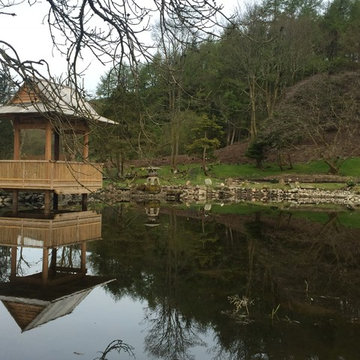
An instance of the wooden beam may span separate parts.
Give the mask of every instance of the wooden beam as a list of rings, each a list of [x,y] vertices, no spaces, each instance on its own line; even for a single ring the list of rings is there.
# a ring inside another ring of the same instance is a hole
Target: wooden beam
[[[54,133],[54,160],[58,161],[60,158],[60,136],[59,132],[55,130]]]
[[[18,125],[18,120],[14,120],[13,122],[14,130],[14,141],[13,156],[14,160],[20,160],[20,129]]]
[[[12,208],[12,211],[15,216],[18,212],[18,203],[19,191],[17,190],[13,190]]]
[[[42,281],[44,284],[47,283],[48,279],[48,256],[49,252],[48,248],[44,247],[43,250],[42,270]]]
[[[59,196],[58,194],[54,192],[53,195],[53,210],[57,211],[59,207]]]
[[[84,193],[82,193],[82,211],[87,211],[88,201],[88,194]]]
[[[51,160],[52,156],[52,145],[51,147],[52,139],[52,131],[51,124],[49,123],[46,124],[45,135],[45,160]]]
[[[44,211],[45,215],[49,215],[50,214],[51,206],[51,192],[52,191],[46,190],[44,196]]]
[[[54,275],[56,273],[56,269],[57,253],[57,248],[52,248],[51,256],[50,267],[50,268]]]
[[[11,246],[11,269],[10,278],[15,280],[17,271],[16,272],[17,266],[17,246],[13,246],[12,248]]]
[[[89,132],[85,132],[84,135],[84,140],[83,155],[84,161],[87,161],[89,156]]]

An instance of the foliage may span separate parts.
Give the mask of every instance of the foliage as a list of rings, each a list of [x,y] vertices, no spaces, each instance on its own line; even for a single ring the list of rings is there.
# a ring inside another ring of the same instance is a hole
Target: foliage
[[[258,168],[262,168],[262,163],[265,158],[265,153],[266,143],[262,141],[256,141],[251,143],[250,143],[245,155],[250,158],[256,160],[256,165]]]
[[[220,142],[219,138],[222,132],[220,127],[213,118],[209,119],[207,115],[202,115],[196,119],[193,126],[191,130],[192,134],[192,142],[187,148],[189,153],[193,154],[197,154],[201,155],[202,159],[203,168],[205,175],[207,172],[206,165],[206,161],[207,157],[212,157],[214,150],[220,146]]]
[[[360,72],[348,72],[343,74],[331,75],[323,74],[313,77],[294,87],[287,98],[279,105],[275,120],[271,124],[270,137],[281,139],[276,144],[277,148],[295,146],[299,141],[311,143],[317,147],[318,157],[323,159],[328,164],[330,173],[338,173],[341,165],[346,157],[350,156],[360,147],[357,140],[360,133],[360,99],[358,93],[358,89],[360,85]]]
[[[136,73],[122,64],[104,78],[98,92],[101,99],[100,112],[118,120],[121,128],[133,129],[109,142],[106,153],[121,152],[124,158],[170,156],[172,169],[178,168],[176,158],[178,154],[188,152],[201,155],[203,163],[215,148],[250,138],[253,144],[247,154],[256,160],[259,167],[269,151],[277,151],[279,167],[283,169],[284,158],[292,168],[291,151],[297,144],[313,142],[319,144],[321,135],[326,142],[330,124],[338,116],[337,126],[356,113],[356,90],[352,95],[350,88],[336,92],[336,88],[344,88],[340,80],[326,80],[325,71],[338,74],[340,70],[358,68],[359,49],[358,42],[360,28],[359,23],[360,0],[332,0],[325,9],[322,0],[283,0],[279,1],[265,0],[259,3],[248,5],[243,12],[235,12],[233,21],[227,21],[217,37],[211,36],[199,42],[194,34],[173,19],[167,25],[167,30],[172,29],[172,36],[161,37],[161,26],[156,26],[157,52],[147,64],[139,64]],[[337,172],[343,161],[342,154],[337,161],[336,156],[320,151],[332,172]],[[342,125],[338,127],[338,141],[332,144],[332,153],[340,153],[346,127]],[[324,119],[329,118],[328,125],[318,127],[314,123],[316,115],[313,110],[322,105]],[[202,127],[217,134],[212,136],[204,135]],[[125,149],[124,141],[131,142],[131,152]],[[295,120],[299,114],[299,119],[308,118],[308,126],[304,127],[305,121]],[[318,129],[315,140],[311,139],[314,128]],[[343,111],[348,106],[348,115]],[[348,143],[356,140],[352,136]],[[326,107],[326,101],[333,103]],[[200,122],[213,122],[206,125]]]

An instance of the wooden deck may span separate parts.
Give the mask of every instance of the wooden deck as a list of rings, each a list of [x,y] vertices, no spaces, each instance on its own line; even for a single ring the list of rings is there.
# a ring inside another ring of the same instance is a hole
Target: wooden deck
[[[37,160],[0,160],[0,188],[14,190],[49,190],[54,191],[58,194],[85,194],[102,188],[102,164],[96,164],[59,161]]]
[[[0,246],[21,246],[39,248],[64,246],[94,240],[101,239],[101,214],[91,211],[83,211],[81,212],[74,212],[58,214],[52,219],[19,218],[15,217],[0,217]]]

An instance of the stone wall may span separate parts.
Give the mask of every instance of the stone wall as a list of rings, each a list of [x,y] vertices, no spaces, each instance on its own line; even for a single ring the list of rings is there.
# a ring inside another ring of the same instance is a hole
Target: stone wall
[[[101,191],[99,198],[109,202],[134,201],[145,201],[154,199],[162,201],[201,202],[213,201],[220,202],[242,202],[285,203],[302,204],[331,204],[344,205],[350,207],[355,207],[360,206],[360,195],[350,190],[323,190],[315,188],[303,188],[297,186],[287,189],[279,189],[268,187],[259,188],[251,187],[248,183],[246,187],[237,184],[233,186],[208,187],[204,186],[162,186],[158,192],[148,192],[144,189],[140,190],[135,188],[127,189],[110,186],[106,189]]]

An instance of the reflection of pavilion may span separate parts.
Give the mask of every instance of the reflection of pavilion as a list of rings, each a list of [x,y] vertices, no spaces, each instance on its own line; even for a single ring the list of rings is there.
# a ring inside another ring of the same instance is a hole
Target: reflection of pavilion
[[[25,213],[19,215],[23,217],[0,217],[0,246],[6,246],[11,247],[11,273],[9,282],[0,283],[0,299],[9,312],[23,331],[31,329],[72,312],[79,303],[97,286],[112,281],[104,277],[86,275],[86,243],[91,240],[99,240],[101,236],[101,215],[91,211],[82,211],[84,212],[61,213],[45,218],[41,216],[31,218]],[[18,249],[29,248],[42,248],[43,255],[41,272],[24,276],[18,275]],[[69,257],[67,265],[58,264],[57,252],[59,247],[64,248],[75,244],[81,251],[71,251],[67,253]],[[76,255],[80,252],[80,265],[73,266],[74,260],[69,258]]]
[[[23,332],[34,328],[63,316],[70,314],[80,303],[96,286],[105,284],[111,280],[104,277],[83,275],[84,277],[74,279],[65,283],[55,286],[29,286],[23,283],[4,283],[0,284],[0,299]]]
[[[96,240],[101,238],[101,215],[91,211],[57,214],[50,218],[33,218],[25,217],[26,213],[21,217],[4,217],[0,218],[0,245],[5,246],[11,246],[11,279],[14,281],[26,281],[48,283],[48,282],[57,283],[61,282],[67,278],[66,274],[71,274],[86,275],[86,242],[90,240]],[[43,251],[42,272],[26,277],[18,277],[16,273],[17,255],[17,246],[24,247],[41,248]],[[75,244],[81,245],[81,264],[80,268],[64,268],[56,266],[57,247],[73,245]],[[50,249],[52,249],[50,267],[48,259]]]

